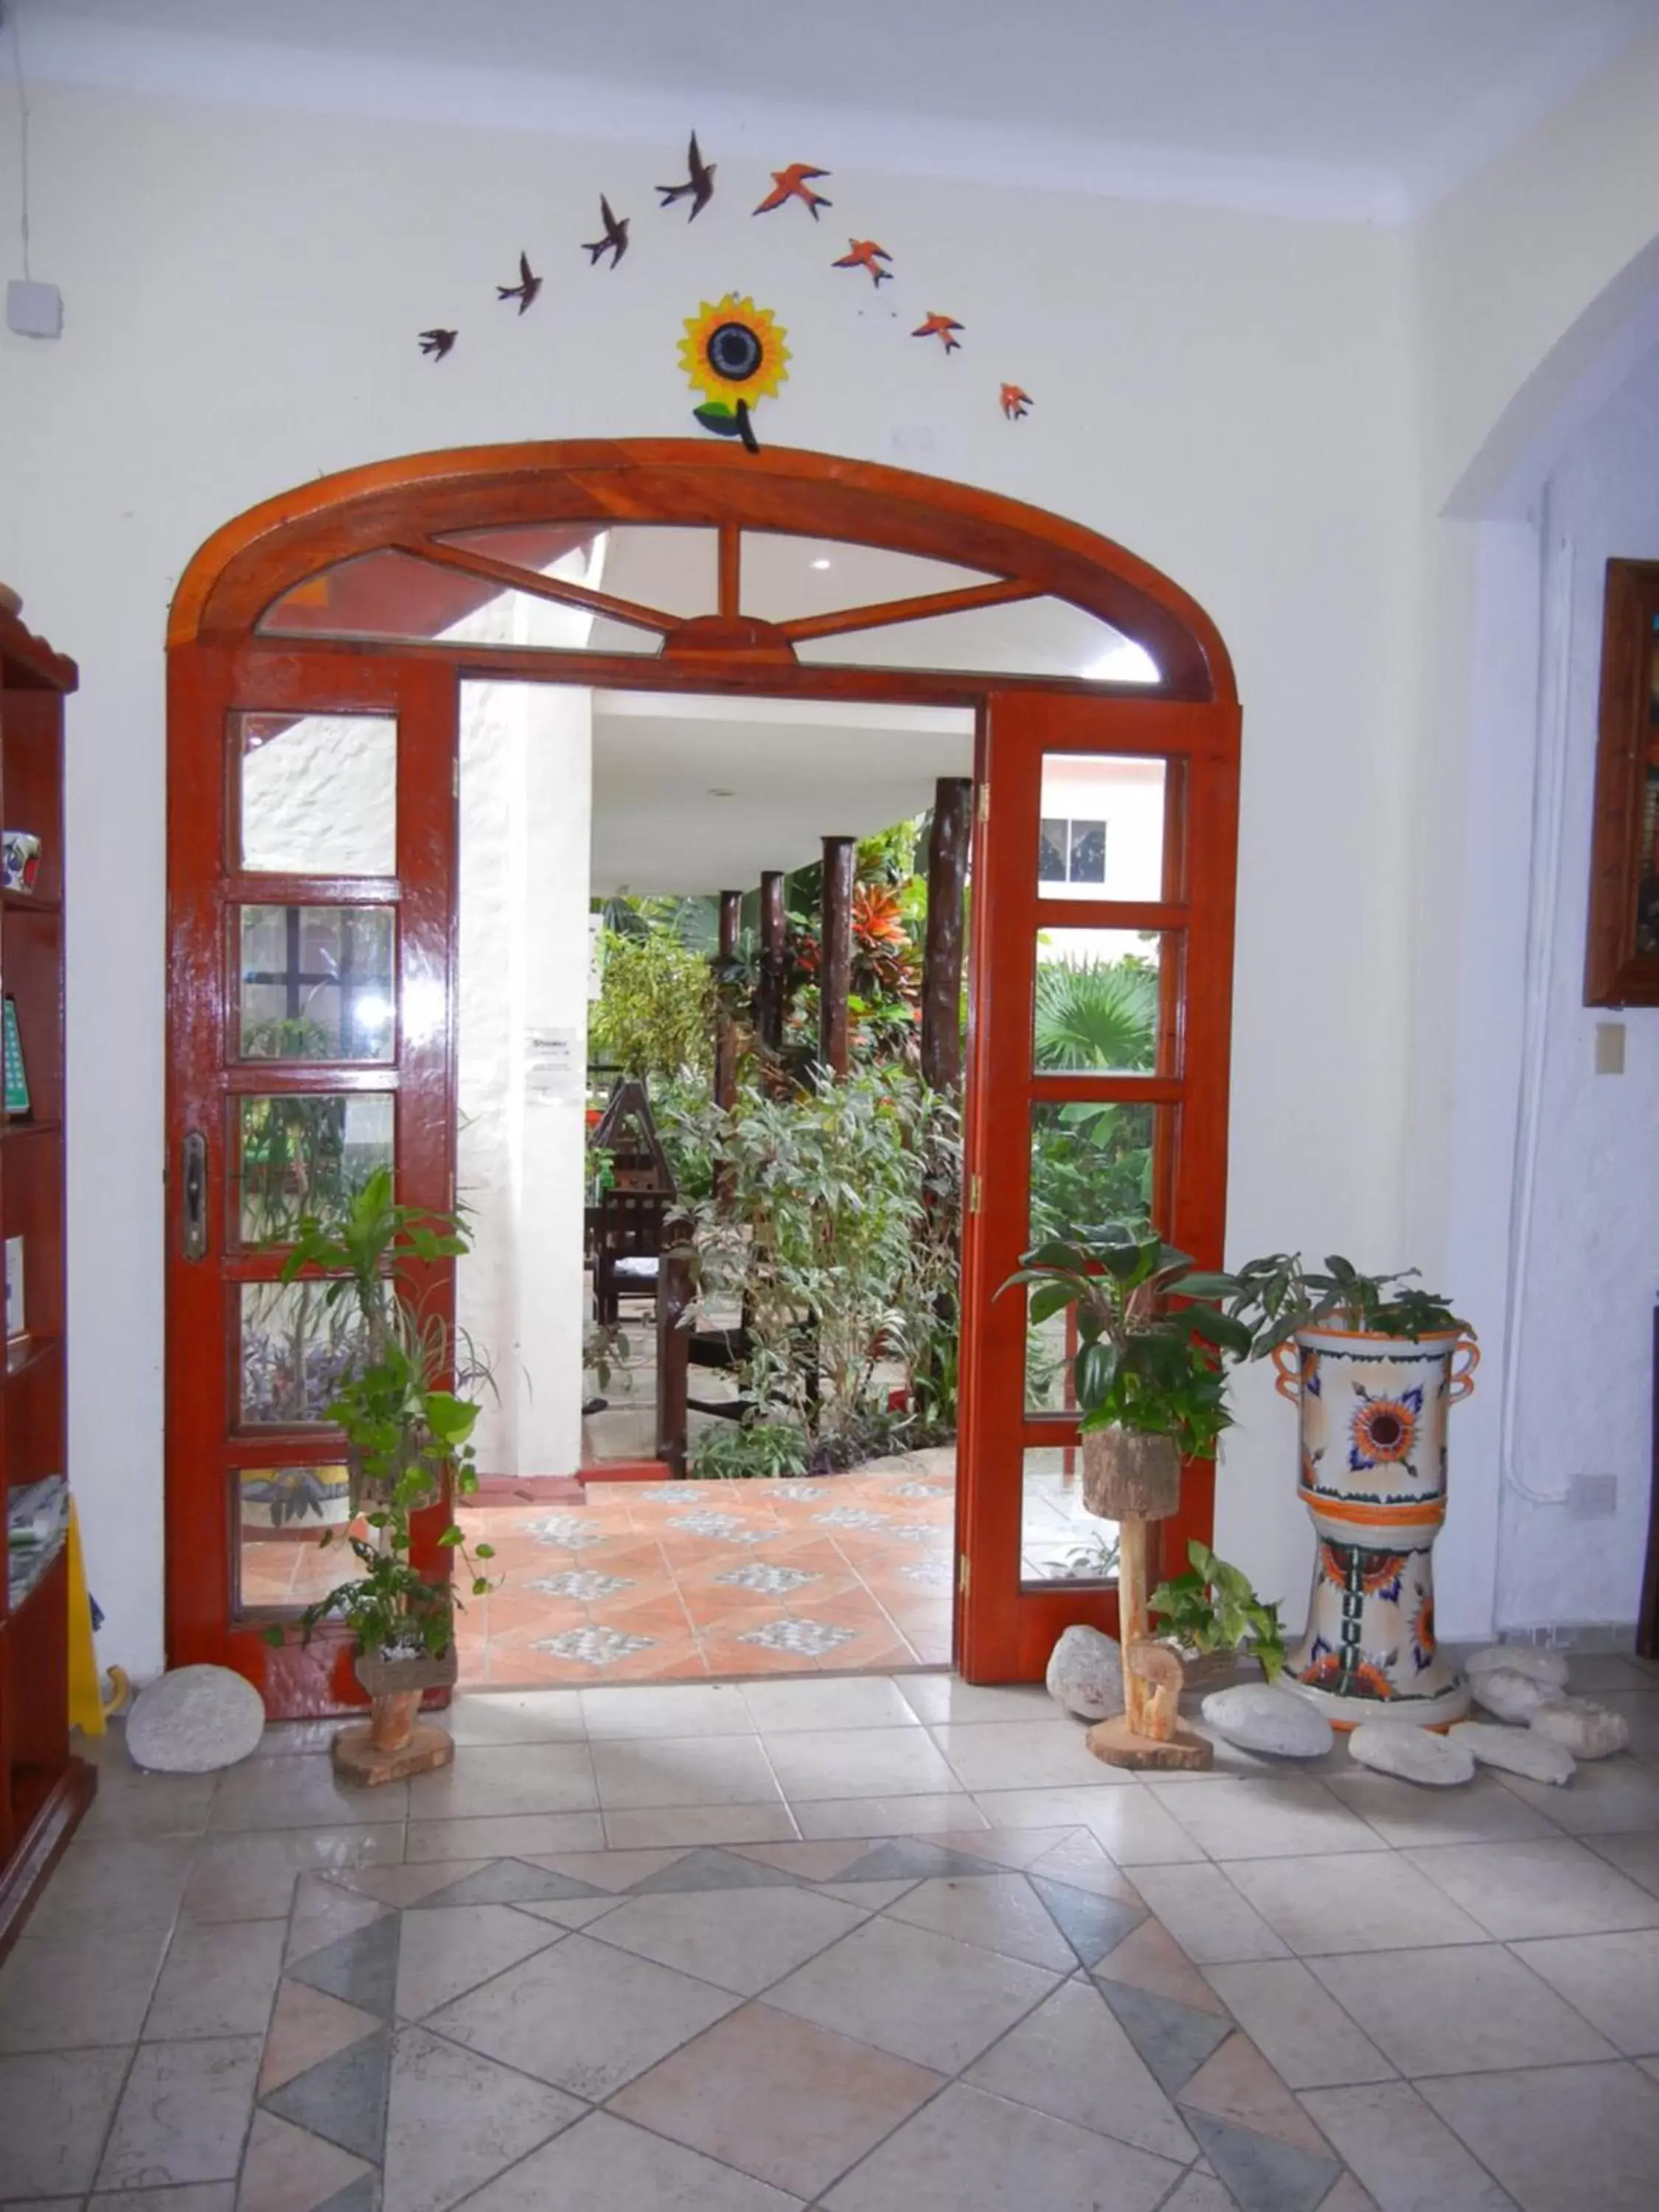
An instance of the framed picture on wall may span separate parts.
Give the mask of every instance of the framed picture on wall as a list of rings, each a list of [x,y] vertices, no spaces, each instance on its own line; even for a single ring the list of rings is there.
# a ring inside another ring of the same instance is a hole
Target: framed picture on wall
[[[1585,1004],[1607,1006],[1659,1004],[1659,563],[1613,559],[1607,562],[1586,965]]]

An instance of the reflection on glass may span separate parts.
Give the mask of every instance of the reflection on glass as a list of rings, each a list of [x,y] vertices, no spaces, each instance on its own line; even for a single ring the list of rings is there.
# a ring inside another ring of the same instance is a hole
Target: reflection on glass
[[[1150,1073],[1157,1066],[1159,1030],[1160,968],[1165,944],[1160,933],[1066,928],[1039,931],[1036,949],[1033,1065],[1037,1073]],[[1173,954],[1180,933],[1170,933]]]
[[[342,1381],[362,1352],[363,1334],[360,1315],[348,1295],[330,1303],[328,1281],[307,1280],[289,1284],[262,1282],[240,1285],[240,1419],[247,1426],[322,1423]]]
[[[257,1245],[291,1239],[300,1218],[312,1213],[326,1224],[338,1219],[375,1169],[393,1164],[394,1102],[391,1094],[286,1094],[246,1097],[240,1102],[237,1150],[240,1191],[240,1235],[244,1245]]]
[[[234,718],[240,765],[240,860],[247,871],[318,875],[391,875],[396,868],[397,724],[393,717],[375,715],[244,714]]]
[[[1030,1448],[1023,1453],[1021,1559],[1021,1580],[1027,1583],[1067,1580],[1100,1583],[1116,1580],[1118,1525],[1085,1512],[1081,1498],[1081,1453],[1077,1446]]]
[[[1037,869],[1040,896],[1057,898],[1152,901],[1176,895],[1164,879],[1165,762],[1152,757],[1050,754],[1042,759]]]
[[[280,906],[250,905],[240,908],[240,1058],[244,1060],[387,1061],[393,1056],[395,1002],[392,968],[393,911],[390,907]]]
[[[795,648],[803,663],[913,667],[1122,681],[1115,657],[1124,643],[1120,633],[1095,616],[1058,598],[1036,597],[855,631],[799,639]],[[744,589],[745,611],[752,597],[745,566]],[[796,616],[816,611],[798,602],[787,611]],[[964,574],[945,588],[980,580]],[[868,595],[877,600],[890,596],[884,589]]]
[[[1032,1243],[1109,1221],[1139,1221],[1147,1218],[1152,1210],[1155,1109],[1150,1105],[1080,1102],[1036,1103],[1031,1109],[1030,1231]]]
[[[239,1611],[296,1611],[314,1603],[362,1571],[344,1536],[349,1524],[348,1474],[343,1463],[240,1469],[232,1474],[234,1525],[237,1533],[237,1597]]]
[[[873,545],[769,532],[746,531],[742,535],[740,601],[742,614],[776,623],[976,586],[992,580],[988,572]],[[873,635],[869,641],[876,659],[888,659],[888,651],[875,648]]]

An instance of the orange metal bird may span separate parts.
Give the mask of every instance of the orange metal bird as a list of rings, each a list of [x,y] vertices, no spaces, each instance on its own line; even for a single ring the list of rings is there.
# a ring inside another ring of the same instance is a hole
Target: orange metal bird
[[[946,353],[961,349],[959,340],[953,335],[965,327],[961,322],[947,315],[929,312],[923,323],[910,334],[915,337],[938,337],[942,340]]]
[[[1000,387],[1000,404],[1006,417],[1011,421],[1019,420],[1026,415],[1034,403],[1030,395],[1016,384],[1004,382]]]
[[[832,173],[798,162],[772,173],[774,190],[751,212],[756,215],[774,210],[793,198],[803,202],[817,222],[821,209],[833,204],[828,198],[810,190],[810,180],[825,178]]]
[[[892,258],[886,249],[873,240],[849,239],[849,252],[831,264],[837,269],[862,269],[867,270],[878,289],[883,281],[892,279],[891,269],[880,265]]]

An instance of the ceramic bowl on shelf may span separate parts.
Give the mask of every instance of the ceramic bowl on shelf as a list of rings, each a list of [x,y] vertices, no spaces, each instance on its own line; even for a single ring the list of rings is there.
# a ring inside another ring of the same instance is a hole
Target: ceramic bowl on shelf
[[[23,830],[5,830],[0,832],[0,883],[5,890],[33,892],[39,875],[40,841],[37,836]]]

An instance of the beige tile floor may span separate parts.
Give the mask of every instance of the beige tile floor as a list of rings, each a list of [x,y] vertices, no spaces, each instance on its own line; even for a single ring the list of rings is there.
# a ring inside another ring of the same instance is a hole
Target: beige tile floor
[[[216,1780],[141,1776],[113,1737],[98,1747],[100,1796],[0,1978],[0,2203],[77,2212],[1651,2212],[1659,2192],[1659,1668],[1603,1658],[1584,1670],[1632,1717],[1634,1750],[1553,1791],[1486,1773],[1472,1789],[1433,1794],[1355,1769],[1345,1753],[1294,1771],[1224,1749],[1211,1776],[1146,1781],[1098,1766],[1041,1690],[974,1690],[939,1673],[546,1689],[462,1697],[453,1769],[379,1793],[334,1784],[325,1726],[270,1729],[260,1755]]]

